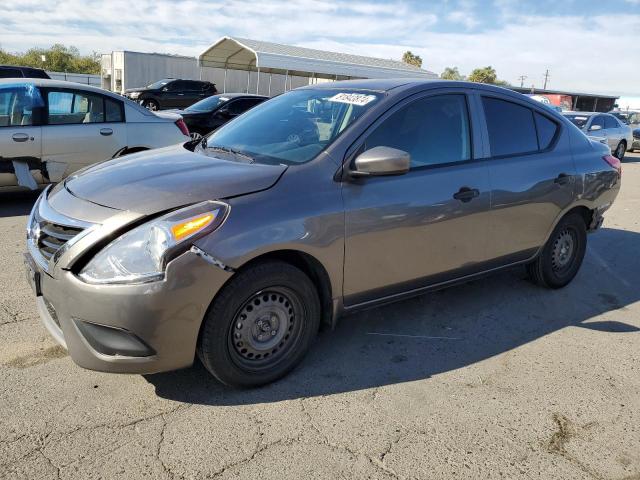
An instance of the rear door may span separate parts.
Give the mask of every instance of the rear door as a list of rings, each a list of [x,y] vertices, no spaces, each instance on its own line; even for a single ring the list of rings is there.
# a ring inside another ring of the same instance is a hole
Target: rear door
[[[474,139],[466,95],[458,90],[430,94],[402,102],[384,115],[367,133],[358,153],[380,146],[398,148],[411,154],[411,170],[404,175],[364,178],[344,183],[343,190],[346,235],[345,242],[344,295],[347,306],[401,293],[476,272],[486,257],[487,219],[490,193],[486,163],[474,159]]]
[[[97,93],[72,89],[46,89],[46,123],[42,128],[42,158],[46,163],[52,181],[58,181],[84,166],[111,158],[121,149],[126,146],[127,135],[122,102]]]
[[[527,259],[544,243],[557,217],[572,202],[576,171],[572,156],[568,135],[560,123],[551,115],[526,103],[522,103],[515,99],[483,94],[477,97],[484,110],[486,134],[491,157],[487,160],[491,185],[491,215],[488,246],[489,255],[499,264],[506,264]]]
[[[43,183],[47,180],[42,176],[41,153],[41,129],[39,125],[44,105],[39,89],[29,84],[22,85],[11,85],[0,87],[0,186],[13,186],[20,185],[31,188],[35,188],[36,183]]]

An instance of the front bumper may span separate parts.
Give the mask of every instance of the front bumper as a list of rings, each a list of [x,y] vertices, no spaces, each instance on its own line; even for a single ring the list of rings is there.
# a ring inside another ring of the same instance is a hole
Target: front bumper
[[[232,274],[213,265],[194,253],[189,251],[168,263],[164,281],[135,285],[93,285],[85,283],[69,270],[56,269],[54,277],[48,274],[26,254],[25,261],[27,276],[34,289],[39,313],[44,325],[57,342],[66,347],[75,364],[88,369],[118,373],[154,373],[188,367],[193,363],[200,326],[212,299]],[[117,347],[128,342],[129,347]]]
[[[635,137],[632,143],[631,149],[633,150],[638,149],[640,150],[640,139],[635,139]]]

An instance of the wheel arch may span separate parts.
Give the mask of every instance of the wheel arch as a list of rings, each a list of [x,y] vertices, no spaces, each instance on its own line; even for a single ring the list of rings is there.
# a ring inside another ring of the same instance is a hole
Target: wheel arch
[[[300,250],[288,249],[281,249],[267,252],[252,258],[242,265],[235,269],[236,274],[241,272],[259,263],[269,261],[278,261],[290,264],[302,270],[311,280],[315,286],[319,296],[321,304],[322,311],[321,325],[333,327],[335,325],[336,315],[334,315],[333,292],[330,278],[328,272],[320,261],[312,255],[306,252]]]

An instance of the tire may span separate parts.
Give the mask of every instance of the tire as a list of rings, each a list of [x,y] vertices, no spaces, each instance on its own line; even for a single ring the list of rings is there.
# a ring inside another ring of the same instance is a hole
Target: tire
[[[562,288],[572,281],[581,266],[586,250],[586,228],[585,221],[579,213],[571,213],[563,218],[556,227],[536,259],[527,265],[527,271],[531,280],[538,285],[553,289]]]
[[[144,100],[143,106],[151,111],[158,111],[160,107],[158,102],[154,99]]]
[[[208,371],[224,384],[236,387],[254,387],[270,383],[289,373],[302,359],[315,338],[320,325],[321,309],[319,297],[315,286],[306,274],[294,266],[283,262],[271,261],[255,265],[237,274],[219,293],[210,306],[201,330],[197,352],[200,359]]]
[[[618,145],[613,155],[617,158],[622,161],[624,158],[626,151],[626,143],[623,139]]]

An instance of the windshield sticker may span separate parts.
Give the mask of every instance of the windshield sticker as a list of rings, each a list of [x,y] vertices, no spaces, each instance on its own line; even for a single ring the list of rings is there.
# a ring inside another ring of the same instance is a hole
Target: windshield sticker
[[[363,106],[377,99],[375,95],[370,95],[354,93],[339,93],[328,99],[328,101],[333,102],[343,103],[355,105],[359,106]]]

